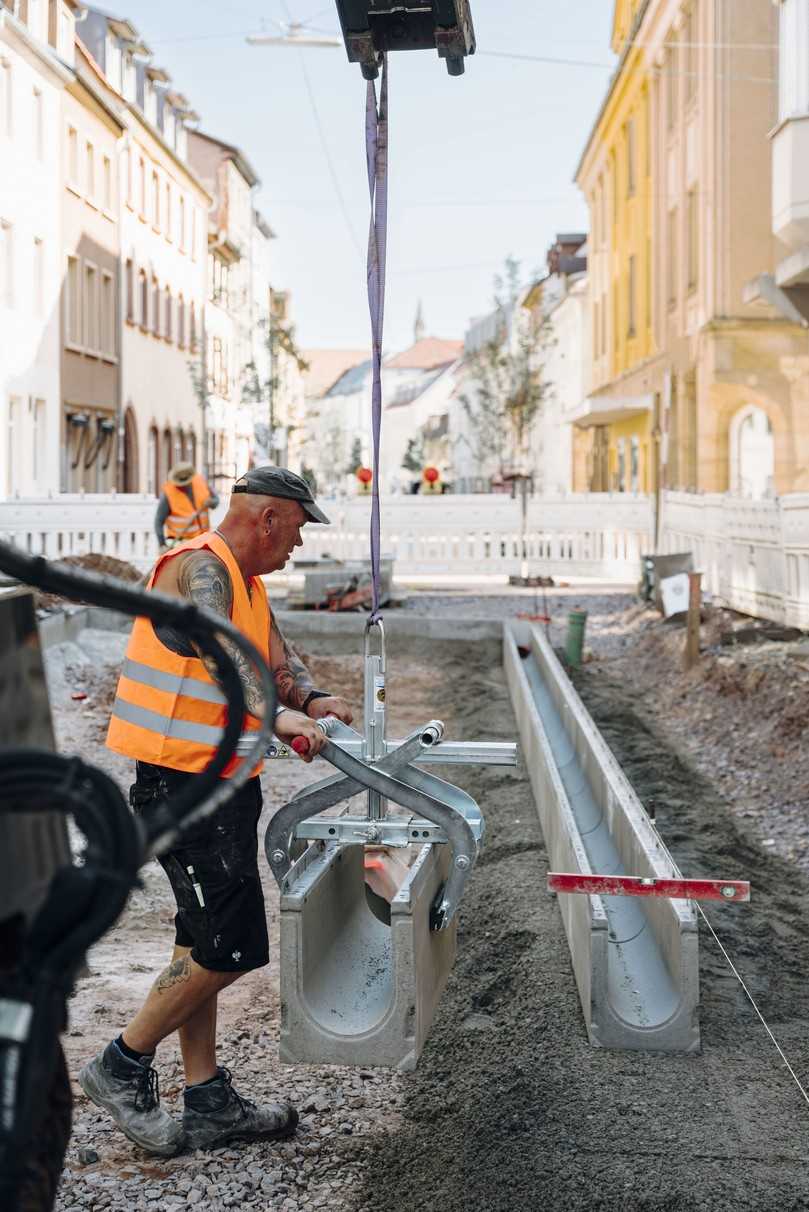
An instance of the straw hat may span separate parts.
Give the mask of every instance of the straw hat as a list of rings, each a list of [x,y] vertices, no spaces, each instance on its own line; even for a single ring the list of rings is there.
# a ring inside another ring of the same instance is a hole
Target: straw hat
[[[194,465],[189,462],[179,462],[169,470],[169,481],[177,485],[182,486],[188,484],[192,479],[195,473]]]

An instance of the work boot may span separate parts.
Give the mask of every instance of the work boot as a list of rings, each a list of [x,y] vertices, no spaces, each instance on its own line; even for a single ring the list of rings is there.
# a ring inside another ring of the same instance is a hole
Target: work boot
[[[185,1146],[183,1129],[160,1105],[157,1072],[151,1066],[153,1055],[144,1056],[139,1062],[125,1056],[113,1040],[110,1044],[81,1070],[78,1076],[80,1086],[91,1101],[108,1111],[119,1128],[129,1139],[149,1153],[163,1157],[172,1157]]]
[[[287,1103],[272,1103],[261,1107],[241,1096],[233,1089],[231,1072],[219,1065],[216,1078],[200,1085],[187,1088],[184,1094],[183,1126],[190,1149],[206,1149],[215,1148],[234,1140],[282,1140],[294,1135],[298,1122],[298,1113]]]

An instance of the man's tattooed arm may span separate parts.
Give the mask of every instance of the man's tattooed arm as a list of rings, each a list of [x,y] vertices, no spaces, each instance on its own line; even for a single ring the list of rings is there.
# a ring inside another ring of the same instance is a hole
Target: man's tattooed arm
[[[178,576],[178,587],[181,594],[229,619],[232,606],[232,585],[228,570],[219,558],[206,550],[191,553],[185,560]],[[265,710],[265,700],[257,677],[248,659],[241,650],[226,637],[219,635],[219,641],[237,667],[244,692],[246,709],[251,714],[257,717],[263,717]],[[199,655],[212,678],[218,682],[215,660],[197,649]]]
[[[292,646],[285,638],[273,617],[271,626],[270,647],[270,655],[272,671],[278,695],[279,703],[291,709],[302,711],[304,702],[315,688],[313,680],[305,665]]]

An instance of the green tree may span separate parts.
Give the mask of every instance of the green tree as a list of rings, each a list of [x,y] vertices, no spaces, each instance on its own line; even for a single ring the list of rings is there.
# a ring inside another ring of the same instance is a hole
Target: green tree
[[[294,326],[284,321],[281,310],[272,301],[269,315],[258,322],[258,328],[263,336],[269,369],[267,376],[262,379],[255,361],[251,360],[244,368],[241,397],[243,403],[266,404],[266,421],[255,421],[256,441],[268,451],[268,456],[274,461],[276,453],[274,446],[277,413],[278,391],[281,383],[280,366],[283,356],[292,359],[302,373],[310,368],[296,344]]]
[[[530,431],[552,386],[544,377],[544,359],[552,343],[551,325],[542,308],[530,310],[521,306],[520,263],[510,256],[505,262],[504,273],[494,278],[494,334],[479,347],[466,355],[464,369],[466,388],[459,397],[470,424],[469,442],[475,459],[482,466],[494,459],[500,474],[523,469]]]
[[[423,434],[419,434],[409,439],[406,451],[402,460],[402,468],[413,473],[420,473],[424,466],[424,443]]]
[[[355,437],[352,442],[351,451],[345,473],[351,475],[355,475],[357,471],[363,464],[361,438]]]

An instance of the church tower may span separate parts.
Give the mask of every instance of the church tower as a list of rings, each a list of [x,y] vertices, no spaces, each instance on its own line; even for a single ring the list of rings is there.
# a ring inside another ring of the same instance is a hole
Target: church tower
[[[426,332],[423,312],[422,301],[418,300],[417,310],[414,323],[414,344],[420,342],[424,337]]]

